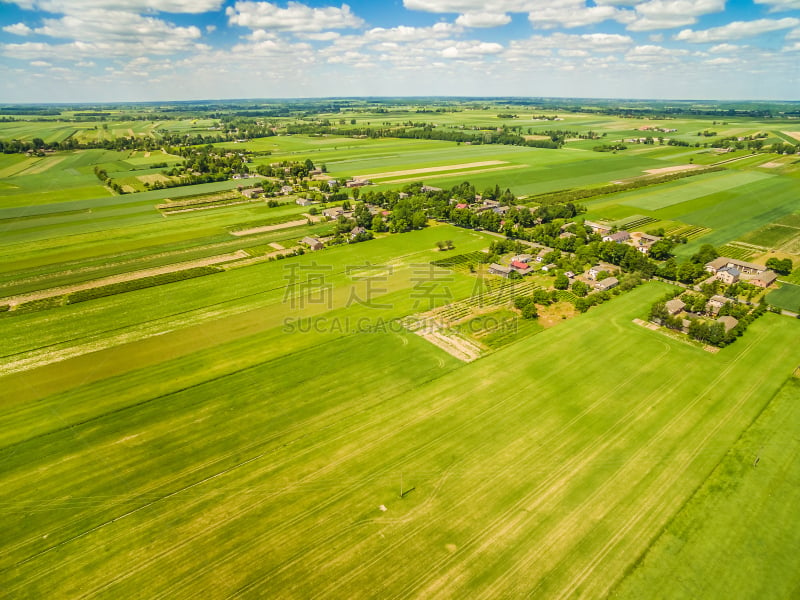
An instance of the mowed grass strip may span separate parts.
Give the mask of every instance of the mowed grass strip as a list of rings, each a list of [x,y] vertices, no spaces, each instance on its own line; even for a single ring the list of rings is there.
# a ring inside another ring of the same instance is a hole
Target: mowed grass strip
[[[211,597],[252,596],[270,589],[291,597],[422,596],[478,597],[604,595],[706,477],[800,359],[793,345],[800,323],[766,314],[734,345],[713,356],[630,323],[665,287],[651,283],[576,318],[449,373],[453,360],[414,336],[377,333],[347,338],[163,396],[151,393],[163,384],[156,377],[135,392],[141,401],[3,451],[2,505],[24,518],[5,520],[3,576],[8,590],[40,595],[191,597],[202,591]],[[494,376],[513,363],[519,376],[511,381]],[[395,381],[403,393],[391,396]]]
[[[796,507],[800,505],[800,439],[796,436],[800,423],[800,379],[794,377],[788,380],[758,419],[750,426],[687,505],[680,511],[650,549],[639,567],[626,578],[612,596],[620,599],[650,597],[655,589],[660,596],[677,600],[683,598],[791,598],[800,585],[800,530],[796,523]]]

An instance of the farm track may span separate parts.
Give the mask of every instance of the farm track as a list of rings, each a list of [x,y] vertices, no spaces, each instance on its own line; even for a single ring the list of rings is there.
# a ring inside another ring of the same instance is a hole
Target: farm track
[[[13,307],[24,302],[43,299],[96,288],[118,283],[133,281],[147,277],[181,271],[199,267],[215,265],[250,257],[243,249],[232,253],[200,259],[137,271],[128,272],[78,284],[57,287],[4,298],[0,298],[0,303],[8,304]]]

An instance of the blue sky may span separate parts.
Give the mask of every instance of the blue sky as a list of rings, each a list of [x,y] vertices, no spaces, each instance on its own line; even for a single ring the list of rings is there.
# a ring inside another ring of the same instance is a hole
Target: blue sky
[[[0,0],[0,102],[76,102],[349,96],[447,95],[800,100],[800,0],[411,0],[377,0],[272,2],[223,0]]]

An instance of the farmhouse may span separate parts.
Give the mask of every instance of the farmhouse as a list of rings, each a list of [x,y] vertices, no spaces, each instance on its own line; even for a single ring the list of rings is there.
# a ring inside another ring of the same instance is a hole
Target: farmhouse
[[[330,219],[335,219],[339,216],[344,214],[344,210],[340,207],[335,207],[331,208],[325,209],[321,212],[323,216]]]
[[[284,195],[288,195],[292,193],[293,191],[293,187],[288,185],[286,185],[281,187],[280,192]]]
[[[667,312],[670,316],[674,316],[683,311],[686,305],[680,298],[674,298],[665,303],[665,307]]]
[[[532,255],[530,254],[519,254],[512,257],[512,262],[529,263],[532,259]]]
[[[608,242],[623,243],[629,240],[631,236],[628,231],[619,231],[612,234],[611,233],[603,236],[601,241]]]
[[[710,298],[706,304],[706,310],[710,313],[716,315],[723,306],[731,301],[731,299],[719,295],[715,295]]]
[[[366,233],[367,230],[363,227],[359,226],[355,226],[351,231],[350,234],[350,238],[353,239],[359,235],[362,234]]]
[[[250,199],[264,192],[264,189],[261,187],[256,187],[252,188],[242,189],[242,195]]]
[[[425,193],[432,192],[437,192],[442,191],[442,188],[435,187],[426,185],[422,185],[424,186],[421,186],[420,191]]]
[[[300,243],[309,247],[309,249],[316,251],[317,250],[321,250],[324,246],[323,242],[317,238],[311,237],[305,237],[300,240]]]
[[[717,322],[722,323],[725,328],[725,332],[728,333],[732,329],[738,324],[738,320],[731,316],[722,316],[717,319]]]
[[[557,265],[553,263],[546,264],[548,265],[543,266],[541,270],[545,272],[548,272],[552,270],[557,268]]]
[[[713,274],[717,274],[722,269],[732,267],[736,269],[740,274],[751,275],[759,275],[768,270],[765,266],[726,257],[719,257],[705,265],[705,270]]]
[[[774,283],[778,276],[776,273],[770,270],[767,270],[760,274],[749,282],[759,287],[765,288],[769,287],[773,283]]]
[[[315,203],[311,200],[306,198],[297,198],[295,201],[297,205],[304,206],[309,206],[314,204]]]
[[[498,275],[505,278],[508,278],[510,274],[514,269],[512,267],[508,266],[501,265],[496,263],[491,263],[488,270],[490,274]]]
[[[606,235],[611,231],[611,227],[587,220],[588,221],[584,221],[584,225],[590,227],[593,233],[596,233],[602,235]]]
[[[648,254],[653,244],[662,239],[661,237],[639,232],[633,232],[632,235],[634,247],[643,254]]]
[[[740,276],[739,270],[731,266],[727,266],[729,267],[724,267],[718,270],[715,276],[715,278],[719,280],[728,285],[735,283],[739,280]]]
[[[537,254],[535,258],[536,262],[544,262],[544,257],[550,253],[551,251],[548,249],[541,249]]]
[[[602,272],[612,273],[616,270],[614,266],[607,263],[600,263],[590,268],[587,274],[588,278],[592,280],[596,280],[598,275]]]
[[[469,205],[465,203],[459,203],[454,207],[457,209],[464,209],[468,208]]]
[[[614,277],[609,277],[600,281],[595,284],[595,288],[599,291],[606,291],[616,287],[619,283],[618,279]]]
[[[518,261],[512,260],[511,267],[517,272],[522,275],[525,275],[531,272],[531,267],[526,263]]]

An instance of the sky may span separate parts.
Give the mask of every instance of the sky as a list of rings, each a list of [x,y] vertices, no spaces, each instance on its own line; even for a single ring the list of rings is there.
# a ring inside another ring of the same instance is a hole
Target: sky
[[[611,98],[800,100],[800,0],[351,0],[347,3],[320,0],[273,2],[250,0],[0,0],[0,102],[113,102],[217,99],[382,96],[511,96]]]

